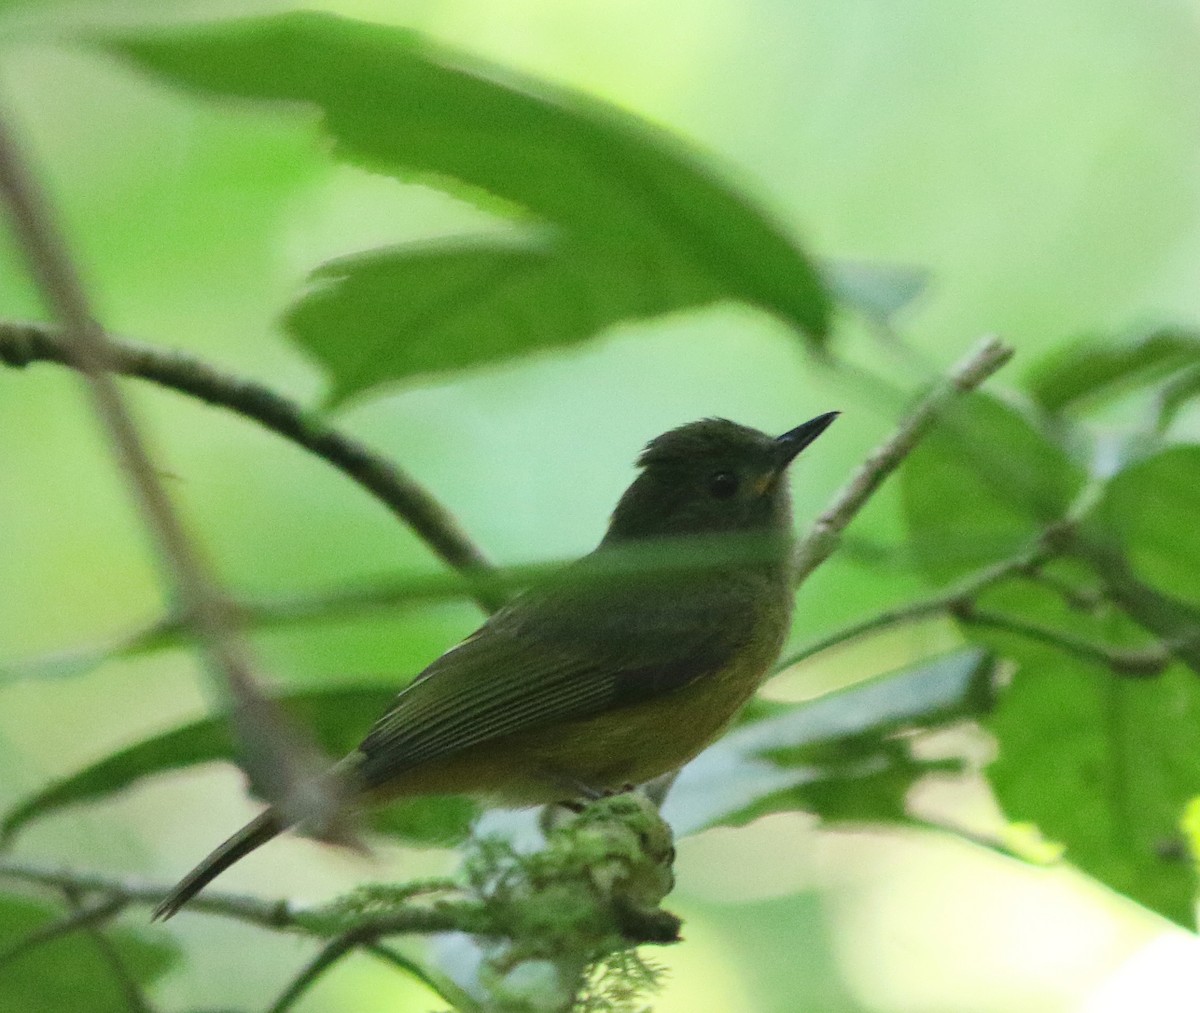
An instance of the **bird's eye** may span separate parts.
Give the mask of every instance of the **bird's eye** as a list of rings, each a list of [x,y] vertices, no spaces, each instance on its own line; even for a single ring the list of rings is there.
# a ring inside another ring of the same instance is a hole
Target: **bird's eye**
[[[709,480],[708,487],[712,496],[718,499],[728,499],[736,494],[739,484],[737,476],[729,472],[722,471],[714,474]]]

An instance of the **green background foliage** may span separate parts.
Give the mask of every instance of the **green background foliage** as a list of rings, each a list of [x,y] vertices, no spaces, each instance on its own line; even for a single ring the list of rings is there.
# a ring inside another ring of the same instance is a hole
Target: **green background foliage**
[[[852,529],[844,549],[800,591],[792,648],[930,594],[1028,549],[1049,524],[1081,518],[1081,541],[1044,568],[986,587],[963,609],[806,660],[770,684],[759,707],[685,773],[666,810],[682,837],[676,903],[689,928],[661,1008],[847,1009],[1069,1010],[1120,999],[1119,966],[1142,944],[1194,926],[1195,872],[1182,814],[1197,792],[1196,603],[1197,263],[1197,22],[1188,5],[1071,2],[947,10],[917,1],[836,12],[818,3],[492,6],[463,1],[439,5],[331,5],[348,14],[400,22],[391,29],[296,11],[232,25],[144,30],[148,8],[10,4],[0,85],[51,186],[107,327],[160,345],[183,347],[284,391],[406,465],[501,563],[572,557],[593,545],[642,442],[675,423],[720,414],[777,432],[832,406],[845,415],[796,469],[796,514],[806,522],[922,388],[984,330],[1004,333],[1020,357],[998,384],[958,401]],[[176,644],[28,667],[13,662],[120,635],[165,611],[155,565],[71,377],[40,365],[0,374],[0,601],[0,804],[20,855],[169,878],[249,812],[223,725],[211,718],[193,656]],[[129,388],[173,493],[228,584],[243,596],[293,595],[438,569],[425,547],[356,489],[285,443],[174,395]],[[478,621],[470,604],[415,602],[401,609],[313,618],[255,634],[263,669],[332,753],[348,749],[395,689]],[[183,955],[132,914],[114,938],[148,982],[177,1005],[260,1004],[298,962],[290,943],[180,919]],[[365,868],[293,840],[230,874],[229,883],[269,895],[325,896],[368,875],[422,875],[451,861],[427,845],[460,841],[476,812],[461,800],[426,800],[380,816],[386,870]],[[329,978],[302,1009],[350,1008],[382,987],[424,1009],[421,988],[357,963]],[[1069,873],[1009,863],[916,828],[932,821],[1031,859],[1045,854],[1012,824],[1031,824],[1116,901]],[[1046,972],[1021,954],[1025,936],[1048,942],[1081,923],[1106,925],[1108,940]],[[10,240],[1,238],[0,317],[41,315]],[[48,916],[23,896],[5,896],[0,948]],[[1102,653],[1157,650],[1178,648],[1155,677],[1130,677]],[[811,955],[804,974],[780,975],[778,945],[744,946],[745,925]],[[959,868],[981,879],[978,913],[954,913],[944,890]],[[84,936],[38,953],[103,979]],[[17,1007],[42,972],[26,957],[19,975],[0,974],[0,1005]],[[921,954],[887,948],[890,899]],[[983,952],[959,978],[940,973],[970,946]]]

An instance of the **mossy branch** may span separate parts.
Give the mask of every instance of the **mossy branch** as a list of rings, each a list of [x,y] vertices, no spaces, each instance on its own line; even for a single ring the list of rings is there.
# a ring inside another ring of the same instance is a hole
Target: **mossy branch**
[[[347,954],[360,949],[377,954],[381,941],[394,936],[465,932],[478,939],[485,955],[479,982],[481,1008],[513,1011],[532,1007],[534,990],[539,1010],[571,1010],[578,995],[593,986],[597,967],[624,981],[647,970],[635,961],[618,973],[605,963],[613,957],[619,965],[639,945],[675,943],[679,937],[680,920],[658,907],[673,887],[674,838],[652,803],[641,793],[627,793],[599,801],[549,828],[543,848],[526,854],[497,839],[479,839],[469,847],[460,878],[394,886],[385,884],[362,887],[327,905],[307,907],[212,891],[199,895],[184,913],[229,917],[270,930],[303,935],[326,941],[326,945],[285,988],[272,1008],[286,1011],[324,973]],[[54,932],[16,944],[22,949],[98,924],[129,906],[156,906],[170,891],[170,885],[43,868],[13,860],[0,860],[0,879],[69,892],[88,904],[85,917],[72,913],[54,924]],[[460,1009],[470,1009],[473,1001],[452,984],[421,972],[420,979]]]

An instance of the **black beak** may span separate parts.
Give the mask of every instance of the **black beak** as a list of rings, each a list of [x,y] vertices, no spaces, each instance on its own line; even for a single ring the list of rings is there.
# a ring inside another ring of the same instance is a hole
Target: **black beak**
[[[821,415],[777,437],[774,442],[779,449],[781,456],[780,468],[785,467],[805,448],[821,435],[841,412],[832,411]]]

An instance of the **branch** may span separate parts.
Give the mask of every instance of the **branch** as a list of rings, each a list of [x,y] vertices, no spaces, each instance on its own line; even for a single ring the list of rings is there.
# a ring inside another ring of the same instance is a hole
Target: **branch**
[[[303,407],[262,385],[226,374],[180,352],[166,352],[109,338],[109,369],[116,374],[146,380],[236,413],[289,440],[334,467],[370,493],[419,536],[438,557],[470,579],[472,597],[488,613],[503,605],[504,593],[485,579],[491,567],[481,550],[472,543],[450,512],[402,468],[373,452],[346,434],[340,433]],[[47,325],[0,321],[0,362],[19,369],[37,361],[75,366],[64,340]]]
[[[375,940],[379,931],[364,927],[358,927],[344,932],[329,940],[295,976],[269,1008],[267,1013],[285,1013],[293,1007],[319,978],[344,957],[359,949],[363,949],[419,982],[455,1009],[467,1013],[478,1008],[473,998],[450,981],[434,975],[414,962]]]
[[[356,931],[349,931],[333,938],[304,966],[276,1000],[268,1009],[267,1013],[286,1013],[323,974],[338,961],[358,947],[362,941]]]
[[[1105,595],[1127,616],[1149,633],[1158,638],[1166,650],[1195,673],[1200,675],[1200,610],[1191,604],[1160,591],[1143,582],[1137,575],[1122,550],[1083,533],[1075,526],[1065,526],[1057,534],[1058,547],[1089,565],[1102,581]]]
[[[14,860],[0,859],[0,878],[60,890],[73,890],[82,896],[97,894],[122,906],[156,906],[172,892],[173,885],[132,878],[113,877],[61,868],[53,869]],[[285,901],[266,901],[248,896],[206,890],[189,903],[188,910],[226,917],[268,929],[287,930],[297,926],[297,909]]]
[[[325,906],[303,907],[214,892],[201,893],[187,910],[230,917],[266,928],[320,938],[329,942],[283,992],[273,1008],[284,1011],[345,954],[360,946],[412,974],[413,966],[378,943],[390,935],[459,932],[475,936],[484,952],[484,988],[503,990],[522,977],[521,966],[556,966],[558,985],[566,989],[566,1000],[582,988],[589,965],[642,944],[668,944],[678,941],[679,919],[658,907],[672,887],[673,837],[650,801],[636,792],[597,801],[580,814],[546,830],[546,846],[528,854],[496,839],[479,839],[465,859],[462,882],[439,880],[392,886],[384,884],[363,887]],[[164,884],[48,869],[12,860],[0,860],[0,878],[66,891],[85,900],[95,895],[114,910],[125,905],[156,905],[172,891]],[[418,969],[417,976],[443,996],[454,994],[456,987]]]
[[[956,608],[990,587],[1015,576],[1026,576],[1047,557],[1048,551],[1040,540],[1035,546],[1011,558],[981,569],[937,595],[878,613],[817,640],[780,659],[773,670],[777,673],[811,658],[825,651],[882,629],[918,621],[932,616],[952,613]]]
[[[346,837],[340,793],[330,779],[317,780],[325,765],[315,746],[286,723],[278,709],[256,689],[249,653],[233,627],[223,594],[209,573],[162,487],[148,452],[109,369],[113,356],[107,337],[98,324],[80,278],[44,196],[0,114],[0,198],[6,204],[19,244],[46,303],[63,323],[69,360],[84,376],[96,412],[154,538],[181,605],[231,701],[233,718],[249,772],[270,799],[279,803],[293,821],[306,819],[330,836]]]
[[[283,900],[270,901],[245,895],[205,891],[188,903],[187,911],[221,916],[267,929],[330,938],[345,931],[344,925],[321,907],[306,908]],[[0,878],[72,892],[82,897],[97,894],[118,907],[137,906],[155,907],[173,892],[173,885],[134,878],[113,877],[64,869],[51,869],[14,860],[0,860]],[[415,905],[390,911],[386,914],[363,918],[360,924],[375,936],[412,933],[421,934],[454,931],[473,932],[480,927],[476,905],[443,903],[434,908]]]
[[[380,943],[368,943],[364,948],[369,953],[400,971],[418,980],[459,1013],[482,1013],[482,1009],[473,997],[448,977],[423,967],[389,947]]]
[[[843,531],[883,481],[898,467],[945,405],[957,395],[975,388],[1004,365],[1013,354],[1012,349],[995,338],[987,338],[937,385],[900,424],[890,438],[873,452],[820,516],[796,548],[794,582],[799,585],[836,550]]]
[[[1155,646],[1143,650],[1114,648],[1098,644],[1067,632],[996,612],[979,609],[970,601],[960,601],[951,610],[953,615],[965,624],[994,629],[1046,644],[1086,661],[1098,664],[1111,670],[1118,675],[1134,678],[1150,678],[1160,675],[1170,663],[1170,655],[1164,646]]]

